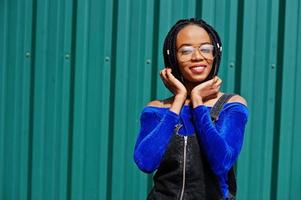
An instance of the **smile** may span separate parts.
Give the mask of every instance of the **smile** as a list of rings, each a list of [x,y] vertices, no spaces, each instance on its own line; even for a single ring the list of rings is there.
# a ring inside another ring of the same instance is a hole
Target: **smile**
[[[200,73],[204,72],[204,71],[206,67],[205,65],[200,65],[202,66],[195,66],[190,68],[190,70],[194,73]]]

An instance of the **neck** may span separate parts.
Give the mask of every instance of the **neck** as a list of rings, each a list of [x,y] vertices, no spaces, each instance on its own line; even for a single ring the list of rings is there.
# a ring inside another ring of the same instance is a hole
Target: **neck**
[[[190,82],[186,80],[185,79],[184,84],[185,85],[187,92],[187,96],[184,104],[186,105],[190,105],[191,103],[191,92],[193,88],[199,84],[200,83]]]
[[[200,83],[186,81],[185,79],[184,84],[185,85],[187,92],[187,96],[190,100],[190,96],[192,89],[196,86],[200,84]]]

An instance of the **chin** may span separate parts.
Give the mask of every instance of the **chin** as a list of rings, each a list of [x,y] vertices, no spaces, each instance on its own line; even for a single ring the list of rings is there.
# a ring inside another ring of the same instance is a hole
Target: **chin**
[[[207,78],[209,74],[207,73],[203,74],[196,75],[192,74],[187,74],[186,76],[184,75],[185,80],[190,81],[188,82],[199,83],[203,82]]]
[[[206,78],[202,79],[186,79],[190,82],[197,83],[202,83]]]

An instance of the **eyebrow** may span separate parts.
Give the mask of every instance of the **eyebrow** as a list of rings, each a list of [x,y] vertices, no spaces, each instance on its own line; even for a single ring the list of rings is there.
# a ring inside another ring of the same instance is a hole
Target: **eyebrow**
[[[185,43],[181,45],[178,49],[182,48],[184,46],[195,46],[193,44],[189,43]],[[213,44],[209,42],[202,42],[204,43],[200,43],[199,45],[208,44]]]

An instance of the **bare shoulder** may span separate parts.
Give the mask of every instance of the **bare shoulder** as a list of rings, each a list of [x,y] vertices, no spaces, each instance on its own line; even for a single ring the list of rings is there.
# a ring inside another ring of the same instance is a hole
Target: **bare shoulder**
[[[146,105],[148,106],[157,107],[163,107],[162,101],[158,100],[155,100],[150,102]]]
[[[234,95],[234,96],[230,98],[229,103],[232,102],[237,102],[242,104],[246,106],[247,106],[247,102],[242,96],[238,95]]]
[[[158,107],[162,108],[163,107],[170,107],[172,100],[171,102],[172,97],[162,100],[154,100],[148,103],[147,106]]]

